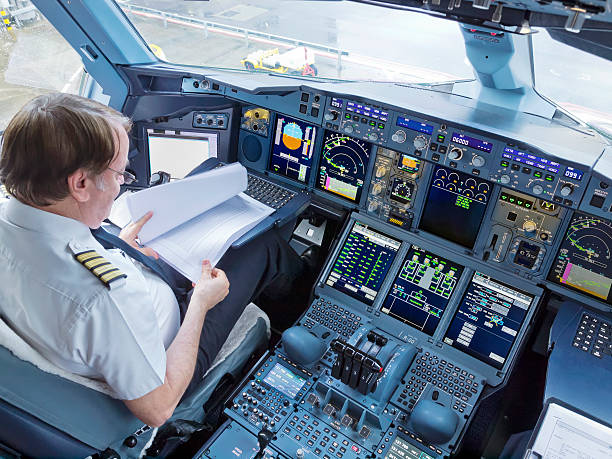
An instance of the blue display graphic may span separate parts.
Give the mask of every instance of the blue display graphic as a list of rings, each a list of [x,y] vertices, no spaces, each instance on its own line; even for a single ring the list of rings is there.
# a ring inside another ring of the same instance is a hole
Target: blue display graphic
[[[516,289],[479,272],[475,272],[460,305],[455,314],[446,333],[444,342],[451,345],[500,370],[505,363],[535,297],[527,292]]]
[[[295,398],[298,393],[304,385],[307,380],[295,374],[279,363],[276,363],[274,367],[270,371],[264,378],[263,381],[274,388],[291,398]]]
[[[489,153],[492,151],[492,143],[471,137],[469,136],[454,132],[451,137],[451,141],[465,146]]]
[[[369,305],[373,302],[402,242],[371,229],[366,225],[356,221],[335,261],[328,277],[326,284]]]
[[[541,157],[508,147],[506,147],[502,156],[503,158],[534,167],[553,173],[558,173],[560,164],[557,162],[551,161]]]
[[[484,215],[491,190],[491,184],[486,181],[455,170],[448,170],[438,165],[434,172],[427,200],[420,224],[421,229],[469,248],[473,247]]]
[[[371,157],[372,145],[367,142],[352,138],[342,134],[326,131],[319,169],[319,178],[317,184],[319,188],[354,202],[358,202],[361,196],[363,185]]]
[[[398,117],[396,123],[397,126],[404,127],[411,130],[418,132],[424,133],[430,135],[433,133],[433,126],[428,124],[422,123],[421,122],[402,117]]]
[[[269,168],[272,172],[277,173],[301,182],[307,183],[310,175],[315,141],[317,130],[315,126],[306,123],[286,116],[279,115],[276,120],[276,124],[273,139],[274,139]]]
[[[381,308],[381,312],[389,315],[429,335],[433,335],[463,271],[463,267],[413,245],[410,249],[398,274]]]
[[[570,166],[567,166],[567,167],[564,173],[564,176],[578,181],[582,180],[584,173],[582,170],[577,169]]]

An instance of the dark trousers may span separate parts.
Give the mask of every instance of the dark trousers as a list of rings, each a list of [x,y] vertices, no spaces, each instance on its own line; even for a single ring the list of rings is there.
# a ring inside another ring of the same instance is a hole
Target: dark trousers
[[[211,367],[214,360],[247,304],[265,290],[274,290],[274,296],[279,296],[281,290],[290,286],[291,282],[301,274],[304,262],[274,228],[260,235],[240,248],[230,248],[216,266],[225,272],[230,283],[229,292],[226,298],[207,313],[201,334],[196,365],[194,374],[185,394],[187,395],[198,386],[207,370]],[[182,318],[188,306],[190,294],[184,301],[180,301]]]

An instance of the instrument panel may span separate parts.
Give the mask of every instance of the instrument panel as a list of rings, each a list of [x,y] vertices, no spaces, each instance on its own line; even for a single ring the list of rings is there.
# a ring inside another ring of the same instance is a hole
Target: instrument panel
[[[254,372],[226,411],[229,419],[256,435],[265,425],[276,434],[269,448],[296,457],[448,457],[457,451],[482,394],[504,386],[528,334],[545,288],[594,303],[611,304],[612,278],[609,261],[612,238],[612,222],[579,211],[591,181],[592,167],[555,156],[524,142],[384,104],[340,95],[326,95],[304,89],[289,96],[266,96],[257,106],[257,97],[251,93],[243,102],[238,154],[241,163],[287,186],[311,193],[312,199],[351,213],[316,284],[313,302],[296,324],[320,339],[327,352],[313,364],[293,361],[282,344]],[[317,112],[285,103],[289,100],[310,100],[318,96]],[[266,123],[253,119],[256,112]]]

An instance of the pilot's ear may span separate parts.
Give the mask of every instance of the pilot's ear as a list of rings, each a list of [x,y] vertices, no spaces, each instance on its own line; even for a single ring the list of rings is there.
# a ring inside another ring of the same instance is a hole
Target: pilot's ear
[[[78,202],[85,202],[89,200],[90,196],[90,188],[93,184],[93,181],[88,172],[82,168],[77,170],[68,176],[67,183],[70,195]]]

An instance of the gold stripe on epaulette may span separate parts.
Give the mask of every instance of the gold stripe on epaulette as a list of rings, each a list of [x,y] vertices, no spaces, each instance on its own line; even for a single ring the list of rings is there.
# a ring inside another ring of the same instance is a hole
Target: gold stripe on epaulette
[[[94,250],[89,250],[75,254],[75,258],[85,267],[97,277],[106,287],[110,289],[121,284],[123,279],[127,278],[127,276],[110,262],[100,255]]]

